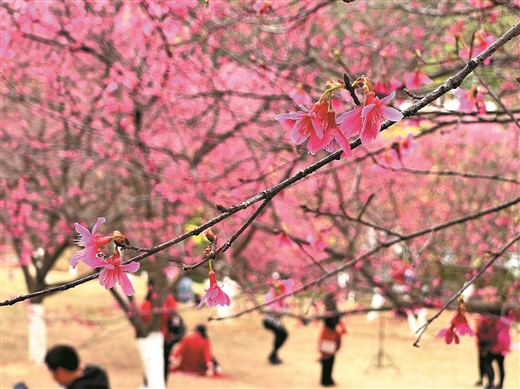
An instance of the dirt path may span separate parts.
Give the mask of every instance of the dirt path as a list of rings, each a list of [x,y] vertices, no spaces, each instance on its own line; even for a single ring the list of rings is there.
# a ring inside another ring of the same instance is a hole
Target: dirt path
[[[477,358],[474,338],[463,337],[460,345],[448,345],[434,336],[440,328],[446,326],[451,316],[450,311],[435,322],[422,339],[418,349],[412,346],[415,339],[405,321],[387,316],[385,340],[386,363],[394,362],[399,371],[390,364],[379,369],[373,359],[378,351],[379,320],[368,322],[365,314],[347,317],[346,322],[349,332],[344,338],[343,346],[336,359],[333,376],[339,387],[351,388],[472,388],[477,378]],[[320,367],[316,346],[320,323],[304,326],[293,320],[286,321],[289,332],[289,338],[279,354],[285,363],[277,366],[268,365],[267,358],[272,342],[272,335],[263,328],[259,314],[251,314],[232,321],[208,323],[208,333],[213,343],[214,353],[224,369],[225,378],[213,379],[175,374],[170,375],[167,388],[319,388]],[[45,299],[45,307],[52,320],[48,328],[49,346],[58,343],[70,343],[78,348],[83,361],[97,363],[107,369],[113,389],[139,388],[142,380],[142,371],[133,330],[106,292],[93,282]],[[0,308],[1,328],[1,356],[0,388],[11,388],[16,382],[23,381],[32,389],[57,387],[44,366],[36,366],[27,362],[27,340],[24,304],[18,304],[12,307]],[[520,388],[519,351],[512,351],[506,358],[506,388]],[[217,312],[206,308],[198,310],[184,306],[181,312],[188,326],[193,327]],[[2,299],[23,290],[23,284],[13,283],[3,277]],[[76,314],[96,320],[95,324],[90,327],[69,319]],[[515,332],[514,343],[519,343],[519,335]]]

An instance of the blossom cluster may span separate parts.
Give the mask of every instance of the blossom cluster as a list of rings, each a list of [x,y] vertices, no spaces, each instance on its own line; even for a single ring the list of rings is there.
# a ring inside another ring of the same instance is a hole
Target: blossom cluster
[[[75,243],[84,248],[76,253],[71,257],[71,265],[74,269],[80,261],[88,266],[94,268],[100,268],[99,275],[100,284],[108,290],[118,283],[121,287],[124,293],[129,296],[135,293],[133,286],[125,271],[130,272],[135,272],[139,269],[140,264],[136,262],[126,264],[122,264],[122,260],[117,246],[111,256],[107,257],[101,252],[100,248],[114,241],[122,240],[126,241],[126,238],[117,230],[111,235],[104,236],[96,231],[106,221],[104,217],[99,217],[91,232],[86,228],[78,223],[75,223],[75,228],[80,237]]]
[[[469,324],[465,316],[465,307],[462,301],[461,301],[453,318],[451,319],[449,328],[441,329],[437,335],[438,338],[443,337],[446,343],[450,344],[454,341],[456,345],[460,343],[459,337],[467,334],[471,336],[475,335],[474,331],[469,327]]]
[[[307,148],[310,154],[314,154],[322,149],[332,153],[342,148],[341,158],[351,156],[351,150],[348,138],[358,133],[362,143],[366,144],[375,139],[381,128],[382,123],[386,120],[397,122],[404,117],[398,110],[387,105],[395,96],[395,92],[381,99],[376,96],[372,84],[367,77],[362,76],[352,84],[352,87],[362,86],[364,93],[364,102],[358,105],[352,110],[344,113],[336,117],[336,113],[332,105],[332,99],[334,91],[345,88],[345,84],[341,81],[329,81],[328,88],[310,110],[302,104],[298,105],[302,111],[279,114],[274,118],[291,130],[290,137],[292,141],[298,145],[307,140]]]

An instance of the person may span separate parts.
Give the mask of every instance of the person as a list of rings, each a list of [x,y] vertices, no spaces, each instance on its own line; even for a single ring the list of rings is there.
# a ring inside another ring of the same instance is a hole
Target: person
[[[177,303],[175,299],[171,294],[167,294],[164,299],[162,305],[162,309],[160,329],[164,337],[163,356],[164,354],[164,370],[165,384],[167,381],[170,365],[170,355],[174,345],[180,341],[185,334],[186,330],[183,320],[177,311]],[[152,302],[158,296],[154,290],[154,281],[149,279],[148,286],[148,291],[144,301],[141,307],[141,319],[143,323],[148,323],[151,319],[150,311],[152,310]]]
[[[321,379],[321,385],[326,387],[336,385],[332,378],[332,372],[336,353],[340,348],[342,335],[347,332],[346,327],[339,317],[334,295],[332,294],[327,294],[325,300],[326,316],[324,320],[324,325],[320,334],[318,345],[320,353],[320,361],[322,366]]]
[[[267,360],[272,364],[275,365],[282,363],[282,360],[278,357],[278,352],[287,339],[288,333],[283,323],[283,316],[286,311],[286,304],[284,299],[277,301],[270,305],[269,302],[281,296],[291,292],[291,288],[294,283],[293,279],[281,280],[278,272],[273,272],[271,276],[272,281],[270,290],[265,297],[265,302],[269,304],[264,314],[263,323],[264,328],[274,333],[274,339],[273,348]]]
[[[212,354],[210,341],[207,334],[205,325],[201,324],[196,326],[194,333],[185,336],[174,350],[173,355],[174,362],[173,371],[181,371],[194,373],[211,377],[221,372],[220,367]]]
[[[480,377],[476,384],[477,386],[482,385],[484,376],[487,376],[487,383],[486,388],[502,388],[503,386],[505,375],[504,360],[505,356],[509,350],[511,339],[509,330],[511,325],[511,322],[508,317],[503,317],[489,318],[482,315],[477,324],[477,338],[479,350],[479,371]],[[494,381],[495,375],[493,365],[494,360],[497,362],[499,373],[499,384],[495,386]]]
[[[474,384],[477,386],[483,385],[485,377],[488,383],[485,388],[489,388],[493,387],[494,373],[491,359],[489,353],[495,338],[492,321],[489,317],[482,315],[477,319],[476,337],[478,352],[479,374],[479,380]]]
[[[490,385],[496,389],[501,389],[503,386],[505,375],[504,360],[506,355],[509,350],[511,342],[510,330],[511,322],[508,317],[498,317],[493,321],[493,326],[495,337],[494,341],[490,349],[489,355],[490,363],[491,365],[496,360],[499,371],[499,385],[493,386],[494,381],[490,379]]]
[[[45,362],[53,378],[58,384],[63,386],[67,389],[109,389],[109,382],[106,372],[98,366],[94,365],[87,365],[83,370],[80,366],[80,359],[75,349],[67,345],[56,345],[47,351],[45,358]]]

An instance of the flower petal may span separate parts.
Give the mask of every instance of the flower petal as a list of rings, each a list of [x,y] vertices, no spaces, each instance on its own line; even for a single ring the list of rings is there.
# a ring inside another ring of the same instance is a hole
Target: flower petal
[[[396,93],[395,91],[393,92],[381,100],[380,99],[380,103],[385,104],[387,104],[389,102],[395,97]]]
[[[79,262],[84,260],[85,259],[87,254],[85,249],[84,249],[77,252],[72,256],[70,264],[73,269],[74,269]]]
[[[85,247],[87,243],[89,243],[92,239],[92,235],[88,229],[78,223],[75,223],[75,228],[77,232],[81,237],[80,242],[79,240],[79,245]]]
[[[390,107],[381,107],[381,110],[386,118],[387,119],[391,121],[397,122],[401,120],[403,118],[403,114],[401,112],[394,108]]]
[[[140,263],[138,262],[132,262],[130,263],[125,265],[119,266],[125,271],[132,272],[136,272],[140,267]]]
[[[377,105],[374,104],[369,104],[365,106],[364,106],[361,112],[361,117],[365,118],[370,111]]]
[[[126,273],[123,272],[121,268],[119,268],[119,276],[118,281],[124,293],[128,296],[135,294],[135,291],[131,281],[130,280]]]
[[[336,131],[335,139],[338,144],[339,144],[343,151],[341,157],[346,156],[348,156],[347,157],[352,155],[350,144],[343,134],[339,130],[337,133]],[[292,284],[287,286],[289,289],[290,287],[295,282],[292,280],[290,281],[293,281]]]
[[[98,216],[97,221],[92,230],[92,235],[94,235],[101,224],[105,223],[106,219],[103,217],[99,217]]]

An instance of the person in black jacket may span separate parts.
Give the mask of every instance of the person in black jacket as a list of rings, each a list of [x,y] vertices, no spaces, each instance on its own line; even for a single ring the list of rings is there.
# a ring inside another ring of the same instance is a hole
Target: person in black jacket
[[[45,362],[54,380],[59,384],[63,386],[67,389],[109,389],[109,383],[107,375],[105,371],[96,365],[88,365],[81,370],[79,357],[75,349],[67,345],[58,345],[49,349],[45,357]]]

